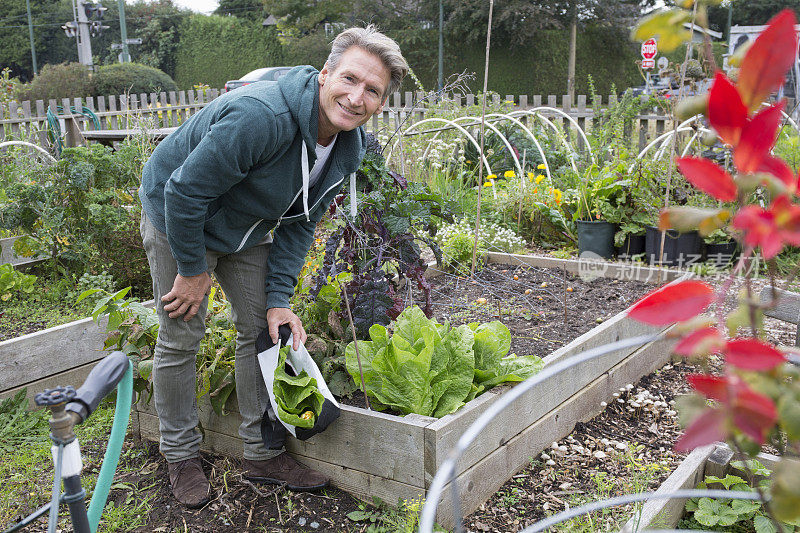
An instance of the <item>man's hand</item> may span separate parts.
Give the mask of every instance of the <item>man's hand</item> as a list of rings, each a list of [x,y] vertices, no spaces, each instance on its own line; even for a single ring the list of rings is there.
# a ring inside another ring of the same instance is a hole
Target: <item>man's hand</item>
[[[179,274],[175,278],[172,290],[161,298],[162,302],[165,302],[164,310],[168,312],[170,318],[176,318],[184,315],[183,321],[189,322],[197,313],[205,297],[209,293],[211,286],[211,279],[208,273],[205,272],[195,276],[185,277]]]
[[[267,319],[269,334],[274,344],[277,344],[279,339],[278,327],[283,324],[287,324],[291,327],[293,342],[293,350],[298,350],[301,343],[306,343],[307,335],[302,324],[300,318],[287,308],[271,308],[267,310]]]

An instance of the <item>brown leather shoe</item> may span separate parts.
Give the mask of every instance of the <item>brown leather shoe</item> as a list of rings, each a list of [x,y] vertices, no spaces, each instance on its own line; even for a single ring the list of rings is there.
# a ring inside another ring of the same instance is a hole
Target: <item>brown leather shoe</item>
[[[170,483],[172,488],[172,492],[177,501],[189,508],[197,508],[201,507],[209,501],[210,485],[207,478],[202,469],[200,457],[195,457],[189,459],[173,463],[168,463],[168,468]]]
[[[297,462],[288,453],[284,452],[270,460],[243,460],[243,476],[247,479],[256,482],[278,484],[286,483],[287,488],[293,491],[312,491],[321,489],[329,485],[329,479],[321,473],[306,467]]]

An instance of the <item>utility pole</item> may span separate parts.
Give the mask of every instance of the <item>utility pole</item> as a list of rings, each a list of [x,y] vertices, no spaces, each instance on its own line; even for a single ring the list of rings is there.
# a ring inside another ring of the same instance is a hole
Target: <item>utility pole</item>
[[[73,16],[73,20],[68,22],[61,26],[69,38],[75,37],[77,41],[78,53],[78,61],[93,70],[93,62],[91,44],[90,38],[99,34],[109,27],[102,24],[103,13],[108,9],[99,4],[96,4],[90,0],[72,0]],[[90,15],[92,20],[89,19]]]
[[[93,62],[91,44],[89,29],[90,22],[86,13],[84,0],[73,0],[73,4],[74,20],[77,21],[77,34],[76,34],[78,50],[78,59],[80,63],[86,65],[93,70]]]
[[[438,89],[441,91],[443,87],[443,1],[439,0],[439,23],[438,46]]]
[[[119,17],[121,34],[122,44],[121,63],[127,63],[131,61],[128,47],[127,36],[127,30],[125,16],[125,4],[124,0],[118,0]]]
[[[29,30],[29,35],[31,48],[32,64],[34,76],[38,74],[37,69],[37,62],[35,50],[33,31],[32,19],[30,7],[30,1],[26,0],[27,15]]]

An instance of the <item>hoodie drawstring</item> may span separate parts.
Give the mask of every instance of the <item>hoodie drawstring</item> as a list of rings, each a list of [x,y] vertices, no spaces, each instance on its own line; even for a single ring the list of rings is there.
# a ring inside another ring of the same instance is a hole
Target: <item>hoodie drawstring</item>
[[[355,218],[357,213],[356,194],[356,173],[354,172],[350,174],[350,193],[349,191],[350,199],[350,212],[351,218]]]
[[[302,180],[302,199],[305,216],[307,221],[310,221],[308,204],[309,190],[309,169],[308,152],[306,144],[304,140],[302,144],[301,158]]]

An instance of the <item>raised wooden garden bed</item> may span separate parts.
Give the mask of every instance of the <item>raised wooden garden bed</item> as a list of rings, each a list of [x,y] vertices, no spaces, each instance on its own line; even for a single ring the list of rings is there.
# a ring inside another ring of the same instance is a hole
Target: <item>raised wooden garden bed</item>
[[[0,239],[0,264],[9,263],[16,267],[28,266],[42,261],[46,258],[45,256],[29,257],[23,257],[17,256],[13,249],[13,243],[20,237],[10,237]]]
[[[27,395],[30,401],[38,392],[61,385],[80,385],[97,362],[108,354],[102,350],[106,334],[105,329],[106,321],[105,317],[96,324],[90,317],[0,342],[0,399],[14,395],[21,389],[27,387]],[[150,301],[143,304],[150,307],[154,303]]]
[[[726,444],[718,443],[696,449],[690,453],[656,491],[657,494],[666,494],[679,490],[693,489],[708,476],[712,475],[722,478],[730,471],[730,464],[734,457],[733,451]],[[675,529],[683,517],[686,499],[671,499],[647,500],[638,513],[629,520],[620,533],[636,533],[640,531]],[[765,467],[770,468],[780,459],[773,455],[762,453],[757,458]]]
[[[339,419],[323,433],[304,442],[289,440],[287,447],[300,461],[331,476],[335,485],[361,498],[369,499],[376,496],[391,504],[403,499],[424,497],[435,473],[462,434],[476,418],[508,391],[510,387],[499,387],[473,400],[455,413],[439,419],[414,415],[401,417],[344,405]],[[496,418],[467,452],[458,465],[462,515],[469,514],[542,449],[571,432],[576,422],[589,420],[601,411],[600,404],[621,387],[659,368],[670,359],[670,345],[663,342],[611,353],[569,370],[531,390]],[[545,363],[550,364],[586,350],[622,339],[655,332],[655,328],[636,323],[620,313],[546,357]],[[234,404],[232,414],[221,418],[215,415],[206,400],[200,402],[200,418],[205,434],[203,449],[241,457],[242,445],[238,436],[239,416]],[[649,269],[623,270],[608,263],[609,267],[595,270],[598,275],[657,282],[684,275],[673,271]],[[578,262],[494,253],[488,260],[507,264],[517,262],[535,266],[566,269],[577,273],[582,266]],[[159,438],[158,423],[152,404],[139,404],[134,415],[134,425],[142,437],[155,440]],[[437,521],[446,527],[452,526],[452,508],[448,497],[439,504]]]

